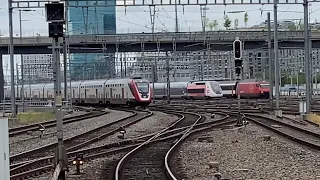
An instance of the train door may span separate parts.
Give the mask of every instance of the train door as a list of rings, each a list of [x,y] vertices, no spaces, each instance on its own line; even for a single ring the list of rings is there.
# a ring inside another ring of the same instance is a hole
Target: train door
[[[125,102],[124,95],[124,88],[122,86],[122,99],[121,97],[122,101],[122,104],[126,104],[123,102]]]
[[[83,102],[85,103],[87,98],[87,90],[88,89],[84,88],[84,98]]]
[[[95,92],[96,96],[95,94],[96,100],[96,102],[99,102],[98,98],[99,100],[98,93],[98,89],[95,89]]]
[[[110,104],[113,98],[113,94],[112,87],[110,89]]]

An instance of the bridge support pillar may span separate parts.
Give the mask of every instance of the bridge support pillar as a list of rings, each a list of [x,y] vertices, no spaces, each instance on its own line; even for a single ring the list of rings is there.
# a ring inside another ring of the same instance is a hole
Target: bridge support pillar
[[[0,100],[5,100],[4,89],[5,82],[4,78],[3,67],[3,59],[2,54],[3,56],[2,52],[0,55],[0,64],[1,62],[0,67]]]
[[[4,76],[3,72],[2,55],[4,55],[0,53],[0,100],[4,100],[5,96],[4,98]]]

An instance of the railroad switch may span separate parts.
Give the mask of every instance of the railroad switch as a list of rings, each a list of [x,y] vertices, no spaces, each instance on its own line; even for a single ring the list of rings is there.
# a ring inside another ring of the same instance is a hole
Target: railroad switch
[[[79,175],[81,174],[80,170],[80,166],[83,165],[84,161],[83,163],[83,154],[81,153],[77,155],[75,159],[74,159],[72,163],[76,166],[76,174]]]
[[[41,134],[40,133],[40,138],[43,138],[44,130],[45,132],[45,127],[41,124],[39,124],[39,129],[37,130],[39,130]]]
[[[215,114],[213,113],[211,113],[211,118],[214,119],[215,118]]]
[[[126,131],[124,127],[120,127],[119,130],[120,134],[118,136],[119,139],[124,139],[124,134],[125,136]]]
[[[215,173],[214,176],[217,180],[220,180],[222,177],[221,173]]]

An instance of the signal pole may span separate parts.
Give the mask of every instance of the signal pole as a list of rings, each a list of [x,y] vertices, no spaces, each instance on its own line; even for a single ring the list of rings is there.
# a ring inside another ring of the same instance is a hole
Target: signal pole
[[[62,180],[66,180],[66,172],[68,168],[68,159],[65,148],[63,144],[63,132],[62,109],[61,83],[60,59],[60,45],[59,38],[64,37],[63,30],[63,25],[65,24],[64,3],[50,3],[45,5],[46,11],[46,19],[49,24],[49,37],[53,38],[52,50],[53,54],[54,68],[53,75],[54,73],[54,89],[55,93],[54,97],[55,105],[56,121],[58,145],[55,156],[56,164],[58,171],[56,179]]]
[[[273,75],[274,69],[272,55],[272,50],[271,27],[270,12],[267,13],[268,33],[268,53],[269,71],[269,82],[270,86],[269,93],[269,97],[270,111],[273,112],[273,82],[274,80]]]
[[[240,90],[240,77],[242,66],[242,43],[239,39],[239,37],[236,37],[235,41],[233,43],[233,49],[235,65],[235,72],[237,76],[237,80],[236,85],[237,83],[236,91],[237,91],[238,109],[238,113],[237,126],[242,126],[243,124],[242,118],[241,115],[241,107]]]

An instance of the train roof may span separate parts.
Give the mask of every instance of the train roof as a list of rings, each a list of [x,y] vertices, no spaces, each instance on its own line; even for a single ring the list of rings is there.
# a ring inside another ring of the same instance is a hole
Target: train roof
[[[243,79],[245,80],[241,80],[241,82],[266,82],[269,83],[265,80],[259,79]]]
[[[104,79],[100,79],[98,80],[86,80],[80,83],[79,85],[83,86],[94,85],[102,85],[108,80]]]
[[[199,83],[207,83],[208,82],[219,83],[219,82],[212,80],[205,80],[201,81],[189,81],[188,84],[189,84],[192,83],[190,84]]]
[[[218,81],[219,85],[235,85],[236,83],[236,81],[219,81],[219,83]]]

